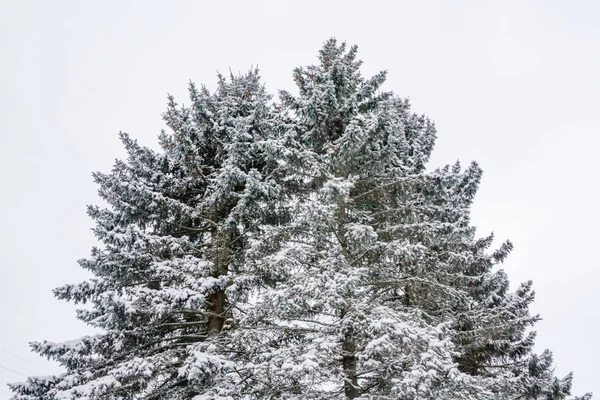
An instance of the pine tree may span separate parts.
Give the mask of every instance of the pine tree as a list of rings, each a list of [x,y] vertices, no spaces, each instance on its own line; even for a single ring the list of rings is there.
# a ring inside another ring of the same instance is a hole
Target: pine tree
[[[24,384],[11,385],[17,399],[88,399],[159,398],[188,399],[218,385],[224,373],[232,364],[227,355],[215,353],[217,337],[232,324],[230,295],[246,297],[247,283],[243,273],[243,249],[260,222],[276,215],[269,208],[278,197],[276,152],[280,151],[271,134],[274,120],[269,96],[260,83],[257,70],[247,74],[227,80],[220,75],[216,94],[190,85],[191,106],[179,108],[171,96],[164,118],[172,133],[163,132],[159,139],[164,152],[156,152],[140,145],[126,134],[120,134],[128,155],[127,161],[117,161],[112,172],[94,174],[100,197],[108,203],[109,208],[89,207],[88,213],[97,225],[93,231],[103,246],[92,249],[92,256],[80,262],[81,267],[90,271],[95,277],[83,283],[64,286],[55,290],[57,298],[90,305],[78,311],[78,318],[102,332],[65,343],[40,342],[31,344],[34,351],[57,362],[67,370],[63,374],[46,378],[31,378]]]
[[[539,318],[529,314],[528,305],[534,300],[530,281],[510,294],[506,274],[497,267],[513,248],[509,241],[489,253],[493,236],[477,240],[468,212],[483,173],[475,162],[463,170],[458,163],[429,173],[425,171],[436,137],[435,125],[425,117],[410,112],[409,102],[379,90],[385,79],[385,72],[368,79],[361,77],[355,49],[330,39],[319,53],[320,65],[297,69],[293,75],[299,90],[298,97],[282,91],[281,101],[289,117],[286,124],[290,145],[288,180],[297,183],[294,194],[294,221],[287,226],[286,244],[268,261],[288,274],[271,288],[260,293],[255,306],[244,320],[270,331],[277,345],[250,365],[262,365],[254,376],[254,387],[274,388],[280,397],[300,395],[304,398],[427,398],[562,399],[570,394],[571,375],[561,380],[553,378],[549,352],[539,357],[531,354],[535,335],[527,331]]]
[[[449,399],[561,400],[570,396],[572,377],[554,378],[551,353],[533,354],[535,334],[531,329],[539,317],[528,313],[534,295],[530,281],[510,293],[507,275],[498,267],[513,247],[508,241],[492,251],[493,236],[478,238],[470,220],[470,208],[483,174],[476,162],[463,169],[459,163],[429,172],[426,168],[438,134],[432,121],[411,111],[409,102],[381,89],[387,75],[385,71],[368,79],[361,76],[357,49],[331,39],[319,51],[319,64],[293,71],[299,94],[280,92],[280,102],[275,105],[260,83],[257,70],[228,80],[220,76],[216,93],[190,86],[191,107],[178,107],[171,97],[164,118],[172,132],[160,135],[163,152],[154,152],[121,134],[129,159],[117,162],[111,174],[94,174],[108,208],[89,207],[89,213],[96,223],[95,233],[103,245],[79,264],[93,273],[95,278],[77,285],[67,285],[54,291],[58,298],[89,305],[78,312],[78,318],[102,331],[98,334],[67,343],[33,343],[33,350],[59,362],[67,371],[55,377],[30,377],[26,383],[11,385],[16,400],[71,399]]]

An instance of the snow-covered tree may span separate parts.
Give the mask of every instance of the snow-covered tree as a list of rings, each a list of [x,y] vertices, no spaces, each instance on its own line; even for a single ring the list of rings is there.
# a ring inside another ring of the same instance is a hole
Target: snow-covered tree
[[[469,210],[481,177],[481,170],[475,162],[463,170],[458,163],[429,173],[425,170],[437,135],[432,121],[411,112],[407,101],[379,90],[385,79],[385,72],[368,79],[361,76],[355,48],[329,40],[319,53],[319,65],[296,69],[293,75],[299,90],[297,97],[283,91],[280,98],[288,117],[285,125],[290,147],[287,156],[288,180],[295,182],[293,222],[286,227],[285,244],[266,260],[284,277],[258,294],[256,304],[242,319],[247,324],[263,327],[273,344],[254,361],[253,388],[265,388],[282,397],[324,398],[423,399],[455,398],[564,399],[570,392],[571,376],[559,381],[553,377],[548,355],[532,356],[534,334],[527,331],[538,319],[527,311],[534,296],[529,282],[510,294],[506,274],[496,266],[506,257],[512,246],[507,242],[491,252],[492,236],[478,240],[470,223]]]
[[[280,147],[273,138],[274,120],[270,99],[259,80],[258,72],[254,70],[244,76],[219,79],[216,94],[190,85],[191,106],[179,108],[171,97],[164,118],[172,132],[160,134],[161,153],[140,145],[125,134],[120,135],[128,155],[127,161],[117,161],[111,174],[94,173],[101,199],[108,204],[107,208],[89,207],[89,214],[96,224],[94,231],[102,246],[92,250],[91,257],[80,261],[81,267],[91,272],[95,277],[80,284],[66,285],[55,290],[57,298],[89,305],[78,311],[78,319],[100,330],[98,334],[63,343],[42,342],[31,344],[34,351],[59,363],[67,371],[57,376],[28,379],[27,383],[11,385],[17,399],[113,399],[134,398],[157,399],[187,399],[219,385],[223,372],[232,366],[227,354],[217,354],[213,343],[222,331],[230,329],[232,308],[227,293],[239,297],[247,296],[247,283],[243,276],[243,249],[256,231],[256,226],[280,215],[275,208],[280,191],[276,182]]]
[[[220,77],[216,94],[190,86],[191,106],[179,108],[171,98],[164,118],[172,132],[160,135],[163,152],[155,152],[122,135],[129,159],[117,162],[112,173],[94,175],[108,208],[90,207],[89,213],[96,223],[95,232],[102,245],[80,264],[94,274],[91,280],[55,290],[58,298],[89,305],[78,312],[79,319],[101,330],[99,334],[64,343],[33,343],[33,350],[59,362],[66,370],[58,376],[29,378],[25,383],[11,385],[16,400],[69,399],[451,399],[562,400],[570,395],[572,376],[554,378],[551,353],[532,354],[535,336],[531,328],[539,318],[528,312],[534,296],[530,281],[511,293],[508,278],[498,266],[513,248],[508,241],[492,251],[493,236],[478,238],[470,220],[470,208],[483,173],[475,162],[463,169],[458,163],[435,170],[426,169],[437,135],[432,121],[411,111],[408,101],[381,90],[386,74],[362,77],[356,47],[349,48],[331,39],[319,51],[319,64],[293,71],[299,94],[280,93],[280,102],[274,105],[259,81],[257,71],[227,80]]]

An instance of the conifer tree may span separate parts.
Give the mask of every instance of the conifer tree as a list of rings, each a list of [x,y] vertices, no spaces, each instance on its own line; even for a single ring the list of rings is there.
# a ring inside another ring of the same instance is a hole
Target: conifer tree
[[[287,245],[282,246],[270,263],[289,275],[261,293],[250,315],[285,346],[268,353],[268,362],[276,368],[263,368],[254,385],[277,387],[279,397],[301,395],[305,398],[437,399],[441,398],[562,399],[570,394],[571,375],[561,380],[553,378],[550,353],[531,355],[535,335],[527,330],[539,319],[527,310],[533,298],[530,281],[511,294],[505,273],[497,267],[513,247],[508,241],[490,253],[493,236],[477,240],[468,212],[481,178],[481,170],[475,162],[463,170],[458,163],[429,173],[425,169],[437,135],[432,121],[410,112],[409,102],[379,90],[385,79],[385,72],[368,79],[362,78],[356,50],[330,39],[319,53],[319,65],[296,69],[293,75],[300,94],[281,93],[281,102],[287,112],[286,128],[291,142],[288,180],[298,183],[294,194],[294,221],[288,227]]]
[[[94,173],[100,197],[108,203],[109,208],[89,207],[88,213],[97,225],[93,231],[103,246],[93,249],[91,257],[80,261],[81,267],[90,271],[95,277],[80,284],[63,286],[55,290],[57,298],[90,305],[78,311],[78,318],[102,332],[65,343],[40,342],[31,344],[34,351],[59,363],[66,371],[58,376],[29,378],[25,384],[11,385],[17,399],[121,399],[134,398],[157,399],[189,399],[219,384],[222,371],[231,365],[226,355],[215,353],[215,342],[221,332],[231,327],[231,302],[226,295],[244,296],[246,291],[241,252],[258,223],[275,215],[264,205],[276,204],[277,144],[272,138],[274,120],[269,97],[260,82],[257,69],[247,74],[227,80],[220,75],[216,94],[190,85],[191,106],[179,108],[171,96],[164,118],[172,133],[163,132],[159,139],[164,152],[156,152],[140,145],[126,134],[120,134],[128,155],[127,161],[117,161],[111,174]]]
[[[163,152],[154,152],[121,134],[129,159],[117,162],[111,174],[94,174],[109,208],[89,207],[89,213],[96,223],[95,233],[103,245],[79,264],[93,273],[94,279],[55,290],[57,298],[90,305],[79,311],[78,318],[102,331],[69,343],[33,343],[33,350],[59,362],[67,371],[55,377],[30,377],[26,383],[11,385],[16,400],[69,399],[441,399],[562,400],[570,396],[572,377],[554,378],[551,353],[533,354],[535,334],[531,329],[539,317],[528,313],[534,295],[530,281],[511,293],[507,276],[498,266],[513,248],[509,241],[492,251],[493,236],[478,238],[470,220],[470,208],[483,173],[475,162],[464,168],[458,163],[428,172],[426,168],[436,140],[436,127],[427,117],[412,112],[408,101],[381,89],[387,73],[364,79],[356,49],[331,39],[319,51],[319,64],[293,71],[299,94],[280,92],[280,102],[275,105],[260,83],[257,71],[227,80],[220,76],[216,93],[190,86],[191,107],[178,107],[171,97],[164,118],[172,132],[160,135]]]

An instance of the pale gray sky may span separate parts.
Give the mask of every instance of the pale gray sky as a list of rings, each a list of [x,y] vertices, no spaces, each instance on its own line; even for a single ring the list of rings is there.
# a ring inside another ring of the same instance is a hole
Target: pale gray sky
[[[18,374],[48,374],[57,368],[28,352],[27,341],[72,339],[90,331],[74,319],[73,307],[53,299],[51,288],[86,278],[75,260],[87,256],[94,241],[84,206],[98,202],[90,172],[110,170],[114,159],[123,155],[117,136],[119,129],[128,132],[145,144],[155,147],[167,91],[185,103],[189,79],[214,87],[216,71],[243,71],[258,63],[269,90],[293,89],[292,68],[313,63],[320,45],[331,36],[359,45],[366,75],[385,68],[390,72],[386,88],[411,99],[415,110],[434,118],[440,135],[432,164],[477,160],[486,171],[473,211],[474,222],[483,234],[493,230],[499,239],[511,238],[517,248],[505,264],[513,283],[533,278],[538,298],[533,308],[545,318],[538,326],[538,349],[553,349],[559,375],[574,369],[576,392],[600,391],[596,373],[600,351],[598,229],[600,225],[598,175],[600,168],[598,153],[600,122],[600,3],[593,1],[281,1],[51,1],[0,0],[0,400],[8,398],[5,382],[25,379]]]

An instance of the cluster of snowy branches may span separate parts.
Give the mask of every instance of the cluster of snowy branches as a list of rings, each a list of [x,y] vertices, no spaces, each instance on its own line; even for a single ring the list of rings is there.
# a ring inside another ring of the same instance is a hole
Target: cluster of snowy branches
[[[534,294],[529,281],[511,293],[507,276],[498,266],[512,249],[509,241],[492,250],[493,236],[478,238],[470,221],[470,208],[482,175],[478,164],[447,166],[428,173],[426,169],[437,133],[431,120],[411,112],[408,101],[380,89],[386,74],[363,78],[355,48],[330,40],[320,49],[318,65],[294,70],[298,94],[281,92],[277,102],[266,92],[255,69],[242,76],[219,77],[216,93],[190,85],[190,107],[179,107],[171,97],[164,118],[170,130],[160,135],[161,152],[156,152],[121,134],[129,158],[117,162],[110,173],[93,175],[108,208],[88,207],[100,246],[79,264],[95,276],[90,280],[57,288],[56,297],[84,305],[76,317],[99,330],[97,334],[64,343],[43,342],[31,344],[34,351],[59,363],[65,371],[55,376],[30,378],[10,386],[16,400],[125,399],[453,399],[560,400],[570,396],[572,376],[554,377],[551,353],[533,354],[535,316],[528,313]]]

